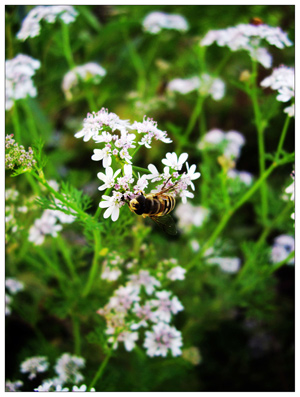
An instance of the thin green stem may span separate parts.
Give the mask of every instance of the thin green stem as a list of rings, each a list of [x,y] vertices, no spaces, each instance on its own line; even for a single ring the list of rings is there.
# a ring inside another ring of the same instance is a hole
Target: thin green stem
[[[19,118],[17,101],[15,101],[14,104],[13,108],[11,112],[12,116],[12,120],[14,128],[15,139],[17,143],[22,144],[21,134],[21,130]]]
[[[147,169],[140,167],[136,166],[132,166],[132,168],[138,172],[139,172],[139,171],[144,173],[151,174],[151,173],[152,172]]]
[[[56,239],[57,245],[60,251],[69,270],[71,276],[74,281],[79,281],[79,277],[78,276],[73,262],[71,256],[70,251],[66,243],[62,238],[61,235],[58,235]]]
[[[73,69],[76,65],[74,61],[70,43],[69,29],[68,25],[61,21],[62,35],[62,40],[64,52],[65,57],[67,62],[70,69]]]
[[[202,107],[205,97],[199,94],[198,97],[197,101],[191,116],[186,130],[184,134],[185,141],[186,140],[187,140],[191,133],[201,113]]]
[[[100,249],[100,244],[101,238],[100,233],[97,229],[93,232],[94,240],[94,255],[91,268],[89,274],[87,282],[83,290],[82,296],[85,297],[89,294],[90,291],[98,271],[98,261]]]
[[[284,142],[288,129],[289,124],[291,117],[289,116],[287,116],[282,130],[279,142],[276,153],[275,158],[278,159],[279,159],[280,155]]]
[[[187,270],[189,270],[196,265],[208,248],[212,246],[216,239],[223,230],[234,213],[252,196],[265,180],[273,171],[280,163],[273,163],[248,191],[244,194],[238,202],[234,205],[232,209],[225,213],[217,227],[202,248],[198,253],[186,267]]]
[[[78,317],[76,315],[72,315],[71,317],[73,330],[74,346],[74,354],[78,356],[81,356],[81,342],[80,329],[80,325]]]
[[[252,60],[252,82],[250,94],[254,111],[255,121],[258,137],[258,142],[259,162],[260,176],[264,174],[265,170],[265,155],[264,136],[264,132],[265,126],[262,117],[258,101],[257,92],[256,82],[257,74],[257,61]],[[267,186],[265,182],[261,184],[260,193],[261,191],[261,208],[262,220],[265,224],[267,219],[268,213],[268,209]]]
[[[86,87],[84,91],[88,104],[89,108],[91,112],[93,111],[97,112],[99,110],[92,91],[90,89],[86,89]]]
[[[94,377],[88,388],[88,392],[92,388],[101,377],[107,365],[112,354],[113,350],[114,343],[113,343],[104,360],[99,367],[99,368]]]
[[[32,134],[33,139],[37,140],[39,137],[39,136],[32,111],[26,99],[24,101],[23,99],[21,103],[27,117],[27,121],[29,129]]]

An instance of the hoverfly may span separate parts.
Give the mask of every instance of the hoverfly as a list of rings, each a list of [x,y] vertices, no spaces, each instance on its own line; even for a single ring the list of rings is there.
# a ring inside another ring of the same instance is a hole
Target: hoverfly
[[[167,188],[165,187],[171,177],[164,183],[162,188],[159,192],[147,194],[141,194],[135,198],[130,200],[128,203],[130,210],[138,215],[142,215],[144,218],[148,217],[154,221],[167,233],[171,235],[177,234],[177,232],[173,218],[168,214],[174,209],[176,202],[175,198],[171,192],[174,188],[176,184],[172,186]]]

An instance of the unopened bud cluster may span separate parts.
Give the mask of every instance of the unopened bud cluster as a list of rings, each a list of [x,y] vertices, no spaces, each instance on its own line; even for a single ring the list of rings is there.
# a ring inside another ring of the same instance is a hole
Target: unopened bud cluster
[[[6,136],[5,143],[6,152],[5,157],[5,168],[8,169],[20,168],[29,169],[33,167],[36,162],[34,159],[33,151],[31,147],[28,148],[28,151],[26,151],[23,145],[19,145],[13,138],[13,134]]]

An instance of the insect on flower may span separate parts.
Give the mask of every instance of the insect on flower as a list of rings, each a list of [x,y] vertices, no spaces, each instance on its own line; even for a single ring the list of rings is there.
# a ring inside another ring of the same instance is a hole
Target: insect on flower
[[[142,215],[144,218],[148,217],[154,221],[167,233],[171,235],[177,234],[177,232],[173,218],[168,214],[174,209],[176,202],[174,195],[174,189],[178,182],[169,187],[166,187],[171,177],[167,179],[162,188],[159,192],[144,195],[143,193],[135,198],[131,199],[128,203],[130,210],[138,215]]]

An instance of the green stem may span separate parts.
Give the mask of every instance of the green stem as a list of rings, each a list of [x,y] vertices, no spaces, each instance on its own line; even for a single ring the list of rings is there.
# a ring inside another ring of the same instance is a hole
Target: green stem
[[[88,103],[89,109],[91,112],[93,111],[97,112],[99,110],[93,94],[91,90],[90,89],[86,89],[84,90],[86,98]]]
[[[254,60],[252,60],[252,81],[251,90],[250,94],[253,106],[254,111],[256,130],[257,128],[258,140],[259,162],[260,176],[264,174],[265,170],[265,158],[264,135],[264,131],[265,127],[262,118],[261,112],[259,106],[257,94],[256,80],[257,76],[257,62]],[[266,223],[267,218],[268,214],[268,207],[267,188],[266,183],[262,183],[260,188],[261,196],[261,206],[262,222]]]
[[[62,40],[64,52],[65,57],[67,62],[70,69],[73,69],[76,65],[74,61],[70,43],[69,30],[68,25],[61,21],[62,33]]]
[[[232,209],[225,213],[217,227],[202,248],[198,253],[186,267],[187,270],[189,270],[196,265],[208,248],[212,246],[216,239],[225,227],[232,216],[256,191],[261,185],[265,180],[273,171],[280,163],[273,163],[248,191],[244,194],[240,200],[234,205]]]
[[[78,356],[81,356],[81,345],[80,328],[80,324],[77,316],[73,315],[71,317],[73,330],[74,346],[74,354]]]
[[[140,167],[136,166],[132,166],[132,168],[138,172],[139,171],[144,173],[151,174],[151,172],[147,169]]]
[[[192,114],[189,121],[187,128],[184,134],[185,141],[186,140],[187,140],[191,133],[196,123],[196,122],[200,115],[205,97],[199,94],[198,97],[197,101]]]
[[[279,142],[276,153],[275,158],[275,159],[279,159],[280,154],[282,149],[288,128],[291,117],[289,116],[287,116],[282,130]]]
[[[92,265],[89,273],[88,280],[83,291],[82,296],[85,297],[88,295],[91,289],[93,283],[98,271],[98,260],[100,248],[100,241],[101,239],[100,232],[97,230],[93,232],[94,240],[94,255]]]
[[[34,119],[33,114],[29,105],[28,104],[27,100],[26,99],[21,102],[21,103],[24,110],[27,116],[27,121],[30,132],[31,131],[33,138],[33,139],[37,140],[39,137],[39,136],[36,125]]]
[[[57,244],[60,251],[61,252],[67,266],[69,270],[71,276],[74,281],[79,281],[79,277],[78,276],[73,262],[71,258],[70,252],[66,243],[62,238],[61,235],[58,235],[56,239]]]
[[[99,367],[99,368],[94,377],[88,388],[88,392],[92,388],[101,377],[107,365],[112,354],[113,350],[114,342],[104,360]]]
[[[12,120],[14,128],[15,139],[18,144],[22,144],[21,133],[21,131],[19,117],[17,105],[17,101],[15,101],[14,104],[12,111]]]

